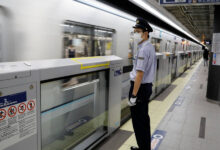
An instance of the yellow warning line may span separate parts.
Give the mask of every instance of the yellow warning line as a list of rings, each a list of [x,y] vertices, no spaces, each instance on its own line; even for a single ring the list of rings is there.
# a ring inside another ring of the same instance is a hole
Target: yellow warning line
[[[94,68],[103,67],[109,68],[110,62],[108,61],[107,63],[101,64],[91,65],[87,66],[83,66],[83,63],[78,60],[82,59],[86,59],[99,58],[104,58],[100,56],[95,56],[97,57],[87,57],[73,58],[71,59],[77,63],[79,63],[81,66],[81,70],[86,69]]]
[[[165,101],[156,101],[154,100],[149,103],[149,113],[151,121],[151,133],[152,135],[155,129],[156,129],[160,122],[166,114],[170,107],[180,94],[183,89],[190,79],[195,71],[199,66],[199,64],[203,61],[201,60],[195,64],[192,66],[190,66],[194,68],[191,71],[191,69],[186,71],[187,75],[185,78],[178,78],[171,84],[177,85],[177,87],[163,100]],[[131,146],[137,146],[135,136],[133,133],[126,142],[121,146],[119,150],[125,150],[129,148]],[[120,129],[130,131],[134,132],[133,131],[133,129],[131,119],[128,122],[123,125]]]
[[[93,68],[104,67],[109,68],[109,64],[111,63],[107,62],[106,64],[100,64],[87,66],[83,66],[81,63],[81,69],[88,69]]]

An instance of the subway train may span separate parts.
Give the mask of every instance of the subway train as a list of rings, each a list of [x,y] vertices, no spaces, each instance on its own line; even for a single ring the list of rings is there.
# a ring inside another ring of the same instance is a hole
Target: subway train
[[[127,101],[130,86],[129,73],[132,68],[132,60],[136,53],[137,46],[134,41],[133,36],[133,27],[136,21],[136,17],[97,1],[75,0],[40,0],[36,1],[24,0],[16,1],[8,0],[0,1],[0,62],[47,59],[66,58],[74,58],[94,56],[116,55],[123,58],[123,78],[121,82],[122,93],[121,100],[121,124],[125,122],[130,116]],[[42,99],[46,99],[41,107],[42,117],[42,150],[59,149],[52,144],[55,143],[61,149],[65,149],[56,140],[65,141],[64,136],[75,137],[67,139],[66,145],[73,139],[76,141],[71,143],[71,147],[75,147],[96,129],[101,127],[90,122],[94,117],[94,108],[93,97],[88,97],[88,95],[94,94],[94,86],[97,82],[92,82],[74,89],[68,88],[74,85],[81,84],[88,81],[98,79],[101,75],[103,82],[105,77],[104,73],[99,74],[83,75],[68,79],[42,83],[41,88]],[[172,81],[186,71],[192,65],[202,57],[202,46],[152,24],[154,32],[150,33],[150,41],[155,47],[157,58],[157,65],[155,79],[153,86],[153,92],[151,99],[155,97],[170,85]],[[57,108],[54,104],[54,98],[59,105],[66,105],[64,97],[70,101],[85,97],[89,99],[89,103],[67,113],[57,117],[53,120],[46,118],[52,116],[49,114],[53,108]],[[52,128],[51,123],[58,125]],[[106,87],[103,83],[102,88]],[[104,125],[106,123],[99,123]]]

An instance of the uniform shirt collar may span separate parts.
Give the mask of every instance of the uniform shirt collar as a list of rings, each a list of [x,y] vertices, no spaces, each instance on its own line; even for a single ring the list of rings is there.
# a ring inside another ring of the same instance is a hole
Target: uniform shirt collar
[[[149,39],[145,41],[138,45],[139,49],[140,48],[143,46],[148,44],[149,43]]]

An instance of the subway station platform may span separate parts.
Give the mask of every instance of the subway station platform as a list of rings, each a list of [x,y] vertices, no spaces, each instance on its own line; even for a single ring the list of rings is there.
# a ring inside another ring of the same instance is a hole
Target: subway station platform
[[[203,65],[203,60],[200,60],[184,73],[181,77],[176,79],[165,91],[149,103],[149,112],[151,120],[152,146],[152,150],[219,150],[220,134],[220,118],[218,114],[220,113],[220,109],[219,105],[211,103],[207,101],[206,94],[208,71],[208,67]],[[129,150],[131,146],[137,146],[131,120],[129,120],[118,130],[109,138],[103,142],[97,147],[94,149],[107,150]],[[159,140],[153,140],[155,133],[163,133]]]
[[[144,76],[154,77],[152,92],[149,103],[149,111],[151,131],[151,139],[148,131],[148,144],[152,146],[151,150],[220,150],[220,23],[220,0],[115,0],[73,0],[51,1],[40,0],[33,2],[29,0],[13,1],[2,0],[0,6],[0,150],[130,150],[130,146],[137,146],[136,139],[130,115],[130,107],[127,102],[130,88],[130,72],[138,70],[139,59],[144,66],[154,66],[155,73],[146,71]],[[204,67],[204,61],[210,65]]]

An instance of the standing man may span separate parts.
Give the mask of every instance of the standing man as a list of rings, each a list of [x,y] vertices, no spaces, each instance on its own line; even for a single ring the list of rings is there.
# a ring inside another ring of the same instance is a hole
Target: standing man
[[[151,139],[150,124],[150,120],[148,112],[148,107],[149,99],[152,93],[152,83],[154,79],[156,68],[156,55],[154,46],[150,43],[149,38],[149,33],[153,31],[153,30],[146,20],[142,18],[138,18],[134,27],[134,37],[136,42],[138,42],[138,49],[137,54],[133,62],[133,69],[130,74],[131,82],[131,88],[130,88],[128,104],[130,107],[133,126],[136,138],[137,143],[139,147],[131,147],[131,150],[151,150]]]
[[[208,48],[204,48],[203,56],[204,62],[204,66],[208,66],[208,61],[209,53],[207,49]]]

